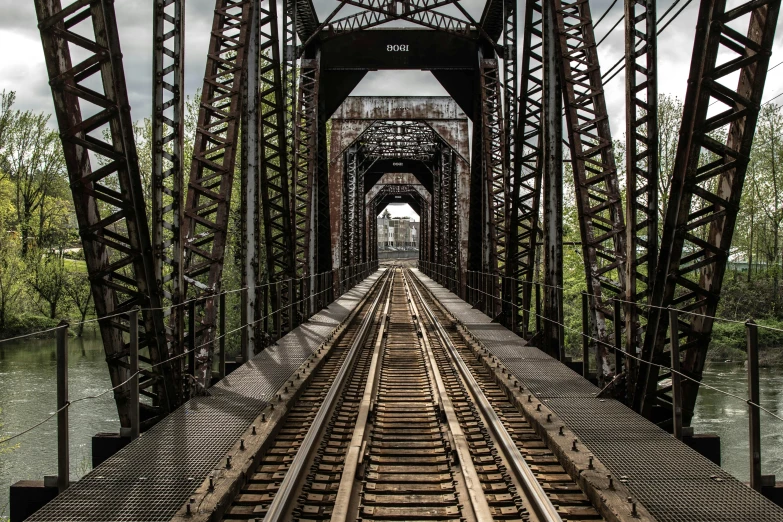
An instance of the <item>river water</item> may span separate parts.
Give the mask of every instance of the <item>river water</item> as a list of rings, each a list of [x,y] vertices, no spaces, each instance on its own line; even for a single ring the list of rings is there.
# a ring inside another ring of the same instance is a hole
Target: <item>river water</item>
[[[56,408],[56,359],[53,339],[0,343],[0,435],[8,436],[20,432],[50,415]],[[741,480],[748,481],[747,410],[743,402],[703,387],[700,391],[693,423],[696,433],[715,433],[721,436],[723,467]],[[56,420],[52,420],[17,440],[18,447],[11,452],[0,455],[0,518],[7,513],[8,489],[13,482],[25,479],[42,479],[44,475],[56,475]],[[108,393],[99,399],[81,402],[70,409],[71,476],[74,480],[89,471],[91,462],[91,437],[97,432],[118,432],[119,426],[112,394]],[[96,337],[69,340],[69,391],[71,399],[100,393],[111,386],[100,339]],[[783,476],[783,423],[762,413],[762,447],[763,473]],[[742,397],[747,395],[746,369],[740,364],[712,363],[705,373],[703,382]],[[779,369],[761,368],[761,404],[775,412],[783,412],[783,372]]]

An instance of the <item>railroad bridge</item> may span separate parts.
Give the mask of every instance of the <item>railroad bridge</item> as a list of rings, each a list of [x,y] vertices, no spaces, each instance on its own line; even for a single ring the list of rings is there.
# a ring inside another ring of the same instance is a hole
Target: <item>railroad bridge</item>
[[[323,18],[309,0],[216,0],[193,150],[184,151],[184,0],[156,0],[154,10],[152,188],[145,202],[113,1],[107,0],[34,0],[90,280],[125,445],[74,485],[60,475],[60,494],[29,520],[633,520],[688,521],[783,520],[783,511],[763,495],[757,453],[749,488],[703,455],[720,460],[688,430],[705,362],[770,58],[781,0],[700,0],[677,155],[672,172],[660,172],[657,156],[658,11],[655,0],[624,0],[626,58],[610,69],[599,65],[591,4],[586,0],[489,0],[474,14],[458,0],[339,0]],[[573,178],[584,264],[583,361],[574,364],[564,354],[563,177]],[[408,202],[421,218],[421,246],[417,268],[377,262],[377,213],[396,201]],[[353,97],[349,95],[369,70],[430,70],[449,97]],[[224,257],[231,240],[241,249],[241,354],[237,365],[225,362],[225,313]],[[603,82],[617,66],[626,70],[626,165],[616,165]],[[664,216],[658,217],[660,176],[671,178]]]

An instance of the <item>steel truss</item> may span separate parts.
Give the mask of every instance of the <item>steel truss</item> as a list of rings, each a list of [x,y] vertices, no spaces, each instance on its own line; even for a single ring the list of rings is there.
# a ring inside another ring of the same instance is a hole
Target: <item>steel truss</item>
[[[519,112],[521,119],[514,128],[514,149],[513,174],[511,178],[510,221],[507,249],[506,274],[511,286],[508,293],[512,302],[510,328],[527,339],[531,338],[530,321],[531,300],[535,268],[537,235],[539,227],[539,214],[541,195],[542,163],[541,152],[543,72],[542,39],[543,24],[541,0],[531,0],[526,3],[521,78],[522,89],[519,99]]]
[[[727,10],[726,0],[702,0],[700,8],[681,129],[651,302],[655,307],[650,310],[642,354],[644,360],[669,366],[670,357],[666,352],[668,317],[667,307],[680,309],[678,325],[682,357],[681,372],[697,382],[687,380],[682,383],[683,422],[690,423],[703,370],[738,211],[743,184],[760,107],[781,1],[777,0],[752,0]],[[660,382],[669,376],[651,364],[642,365],[634,396],[634,407],[649,417],[654,406],[664,404],[671,413],[671,402],[665,395],[671,389]]]
[[[590,308],[591,322],[598,341],[596,347],[599,381],[612,381],[614,373],[622,370],[613,367],[609,359],[608,346],[612,346],[613,336],[606,323],[622,320],[614,317],[611,299],[616,296],[623,297],[626,286],[625,258],[626,254],[624,217],[611,136],[590,10],[588,0],[554,0],[556,23],[559,35],[560,64],[571,157],[573,168],[588,291],[591,296]]]
[[[316,273],[313,248],[315,245],[312,236],[316,226],[318,216],[313,207],[313,189],[318,171],[318,128],[319,122],[318,107],[319,65],[317,59],[302,59],[300,69],[300,77],[297,112],[294,122],[293,172],[295,189],[294,199],[295,262],[297,276],[302,277],[305,284],[304,295],[309,295],[309,276]],[[283,317],[283,331],[289,331],[295,324],[296,318]],[[295,299],[295,295],[281,295],[283,305]]]
[[[217,294],[220,288],[229,214],[229,206],[234,173],[240,116],[240,97],[244,73],[252,4],[250,0],[217,0],[214,16],[197,126],[186,204],[184,230],[185,270],[184,277],[188,298],[201,298],[196,311],[195,332],[188,332],[195,339],[195,379],[200,386],[207,387],[210,381],[214,338],[216,329]]]
[[[337,19],[330,23],[328,29],[330,34],[335,35],[367,29],[397,20],[402,20],[431,29],[438,30],[464,36],[471,36],[470,31],[476,24],[468,17],[460,18],[435,10],[439,7],[455,4],[463,15],[467,15],[456,0],[414,0],[403,4],[390,0],[346,0],[344,4],[362,8],[360,12]]]
[[[658,252],[658,196],[657,47],[656,0],[625,0],[626,69],[626,171],[627,175],[626,206],[626,252],[627,287],[624,306],[626,337],[626,349],[637,356],[641,353],[641,346],[648,308],[640,305],[647,305],[652,291]],[[637,360],[629,356],[626,360],[628,390],[633,388],[638,371]]]
[[[143,370],[141,392],[153,398],[157,413],[164,414],[174,409],[181,400],[173,364],[163,362],[169,358],[160,294],[155,278],[152,244],[148,227],[123,67],[115,14],[112,1],[72,2],[63,8],[60,0],[36,0],[35,4],[58,124],[97,314],[118,409],[121,426],[130,428],[129,366],[129,348],[125,341],[129,326],[127,313],[139,306],[141,310],[140,347],[148,352],[140,360],[153,367]],[[95,113],[84,119],[83,104],[95,109]],[[75,65],[72,61],[72,50],[84,58]]]
[[[183,193],[184,129],[184,55],[183,50],[184,28],[184,9],[183,0],[166,0],[155,4],[153,20],[153,103],[152,126],[152,225],[153,251],[155,255],[155,278],[164,308],[164,317],[168,322],[166,329],[167,353],[182,354],[184,326],[184,310],[178,306],[182,303],[183,277],[182,231],[183,211],[181,204]]]
[[[266,278],[268,282],[279,282],[292,279],[295,274],[293,223],[291,217],[291,189],[289,185],[288,160],[288,149],[286,134],[286,104],[282,77],[278,33],[277,0],[260,0],[259,5],[260,12],[259,29],[260,38],[259,47],[260,122],[259,142],[260,187],[266,260]],[[265,302],[259,308],[267,308],[270,304],[277,309],[277,303],[282,296],[278,296],[278,285],[272,285],[269,294],[271,303]],[[282,332],[268,332],[276,339]]]
[[[484,271],[492,275],[493,296],[500,297],[502,285],[501,271],[506,262],[506,241],[508,222],[506,202],[510,201],[506,165],[506,156],[499,73],[496,59],[482,59],[480,63],[482,120],[481,124],[482,148],[481,167],[483,171],[483,193],[484,221],[487,225],[484,235],[484,250],[483,255]],[[491,309],[493,318],[499,314],[500,310],[496,307]]]

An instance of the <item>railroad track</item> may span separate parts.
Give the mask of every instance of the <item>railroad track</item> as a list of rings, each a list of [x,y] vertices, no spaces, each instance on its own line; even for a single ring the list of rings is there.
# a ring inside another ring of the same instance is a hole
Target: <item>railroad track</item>
[[[371,521],[518,521],[601,520],[596,510],[498,386],[492,373],[477,362],[475,355],[458,334],[451,321],[406,269],[390,268],[314,374],[263,451],[258,466],[224,514],[224,520]]]

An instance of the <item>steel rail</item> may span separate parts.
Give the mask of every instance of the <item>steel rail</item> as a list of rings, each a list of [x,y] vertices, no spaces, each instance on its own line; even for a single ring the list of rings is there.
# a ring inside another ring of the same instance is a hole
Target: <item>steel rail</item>
[[[445,415],[454,443],[454,449],[458,456],[459,465],[465,480],[465,486],[468,491],[473,514],[478,522],[490,522],[494,520],[487,496],[482,489],[482,485],[472,458],[470,445],[456,415],[455,408],[446,388],[431,345],[426,335],[421,335],[422,344],[434,383],[434,395],[439,398],[441,410]],[[416,324],[422,329],[421,316],[415,303],[412,298],[412,285],[405,277],[403,271],[403,281],[408,299],[408,305]]]
[[[384,335],[388,325],[390,314],[392,292],[388,291],[386,300],[374,346],[369,373],[350,444],[344,461],[342,474],[331,518],[331,522],[339,522],[348,520],[350,503],[353,496],[353,492],[357,470],[362,458],[362,447],[368,427],[368,422],[373,400],[377,393],[377,385],[380,375],[380,363],[383,351]],[[394,277],[394,268],[389,268],[390,278]]]
[[[313,453],[317,449],[320,436],[341,393],[348,374],[358,353],[370,331],[377,309],[384,292],[390,293],[393,270],[387,270],[381,289],[373,302],[360,327],[356,334],[348,353],[325,398],[303,440],[264,518],[264,522],[276,522],[285,520],[288,513],[289,502],[296,498],[294,494],[302,474],[309,471],[308,463]]]
[[[527,498],[536,514],[542,522],[562,522],[562,519],[524,459],[516,445],[465,363],[454,346],[449,336],[443,328],[440,322],[424,299],[418,287],[414,284],[412,285],[422,304],[422,308],[431,322],[438,337],[457,367],[463,379],[466,386],[472,395],[482,415],[486,420],[499,446],[504,453],[509,466],[519,482],[525,490]]]

